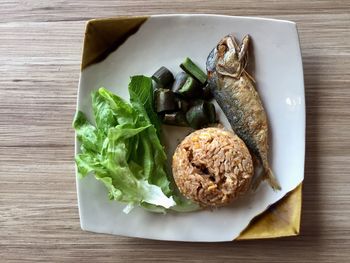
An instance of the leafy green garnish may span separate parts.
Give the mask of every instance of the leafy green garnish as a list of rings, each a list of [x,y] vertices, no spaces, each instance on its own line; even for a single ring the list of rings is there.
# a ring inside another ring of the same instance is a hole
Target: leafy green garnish
[[[133,106],[135,106],[135,103],[140,103],[143,107],[146,112],[145,116],[148,116],[149,120],[154,126],[156,130],[158,135],[160,135],[161,123],[156,113],[154,112],[153,107],[154,103],[153,98],[153,91],[152,82],[151,78],[143,76],[132,76],[128,88],[130,96],[130,101]]]
[[[79,178],[84,177],[92,171],[96,179],[102,182],[108,190],[110,199],[126,203],[125,213],[135,206],[141,206],[148,210],[155,212],[165,212],[167,208],[179,211],[196,210],[197,206],[184,199],[170,187],[170,182],[166,173],[166,155],[159,138],[160,130],[160,122],[157,115],[153,110],[152,82],[150,78],[143,76],[133,76],[129,84],[130,104],[104,88],[92,93],[92,104],[95,126],[89,122],[83,112],[78,111],[73,123],[80,146],[80,152],[75,158]]]

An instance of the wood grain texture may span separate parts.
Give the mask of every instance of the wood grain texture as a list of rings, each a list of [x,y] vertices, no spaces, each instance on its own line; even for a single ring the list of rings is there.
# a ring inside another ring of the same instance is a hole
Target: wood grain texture
[[[327,262],[348,262],[350,257],[350,136],[350,2],[346,0],[330,1],[254,1],[250,0],[232,1],[187,1],[183,0],[163,1],[94,1],[90,0],[78,1],[24,1],[4,0],[0,5],[0,262],[19,261],[77,262],[81,261],[126,262]],[[213,244],[197,243],[163,242],[88,233],[80,230],[76,198],[73,156],[74,132],[71,128],[71,122],[74,114],[85,21],[91,18],[130,14],[138,15],[160,13],[189,13],[193,12],[268,17],[293,20],[298,23],[303,56],[307,110],[307,141],[301,236],[276,240],[246,241]]]

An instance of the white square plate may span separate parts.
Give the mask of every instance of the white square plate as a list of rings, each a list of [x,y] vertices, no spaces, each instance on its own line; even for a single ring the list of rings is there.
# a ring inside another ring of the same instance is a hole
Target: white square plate
[[[102,86],[107,88],[124,98],[128,99],[127,87],[130,76],[142,74],[149,76],[161,66],[165,66],[175,73],[180,71],[179,65],[187,55],[204,69],[208,54],[223,36],[232,33],[240,40],[246,34],[251,35],[254,54],[255,69],[254,76],[257,82],[257,87],[269,119],[271,136],[270,143],[271,166],[282,187],[281,191],[274,192],[265,182],[257,190],[240,199],[231,206],[211,211],[203,211],[188,213],[170,213],[163,215],[150,213],[137,207],[128,214],[122,212],[125,205],[109,200],[104,186],[91,175],[77,182],[79,209],[82,230],[153,239],[185,241],[233,241],[247,226],[251,220],[300,184],[304,176],[305,131],[305,112],[304,89],[302,63],[296,23],[269,19],[207,15],[163,15],[149,17],[136,33],[128,38],[125,43],[101,62],[88,67],[81,72],[77,108],[86,113],[91,120],[91,101],[90,92]],[[177,142],[176,139],[181,139],[186,134],[174,128],[165,130],[168,155],[170,159]],[[80,150],[76,143],[76,154]],[[221,114],[222,120],[226,118]]]

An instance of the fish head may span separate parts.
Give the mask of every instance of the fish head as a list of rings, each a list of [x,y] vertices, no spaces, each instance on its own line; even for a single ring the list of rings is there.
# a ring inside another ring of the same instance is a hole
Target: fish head
[[[248,49],[249,41],[249,36],[247,35],[244,37],[240,45],[237,42],[232,34],[230,34],[221,39],[216,48],[216,53],[215,51],[216,59],[216,72],[221,75],[236,78],[236,79],[240,77],[246,66],[247,62]]]

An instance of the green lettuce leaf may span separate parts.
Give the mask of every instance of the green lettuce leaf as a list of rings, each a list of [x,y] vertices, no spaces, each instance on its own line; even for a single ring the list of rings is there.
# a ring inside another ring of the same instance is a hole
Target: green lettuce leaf
[[[152,82],[151,78],[141,75],[137,75],[139,76],[134,76],[130,78],[130,82],[128,88],[130,96],[130,100],[131,104],[136,102],[141,104],[146,112],[146,115],[154,126],[159,136],[161,129],[161,124],[159,119],[156,113],[154,112],[153,107],[154,103],[153,98],[153,89]]]
[[[160,123],[157,115],[153,110],[152,82],[150,78],[142,76],[131,77],[129,86],[130,104],[104,88],[92,93],[92,104],[94,124],[90,123],[82,111],[78,111],[73,122],[77,138],[80,143],[80,153],[75,156],[75,160],[79,177],[83,177],[91,173],[108,189],[109,199],[126,203],[125,212],[129,212],[134,206],[140,206],[152,212],[164,212],[169,209],[177,211],[190,211],[198,209],[193,203],[183,198],[172,186],[166,172],[166,155],[159,138],[160,130]]]

